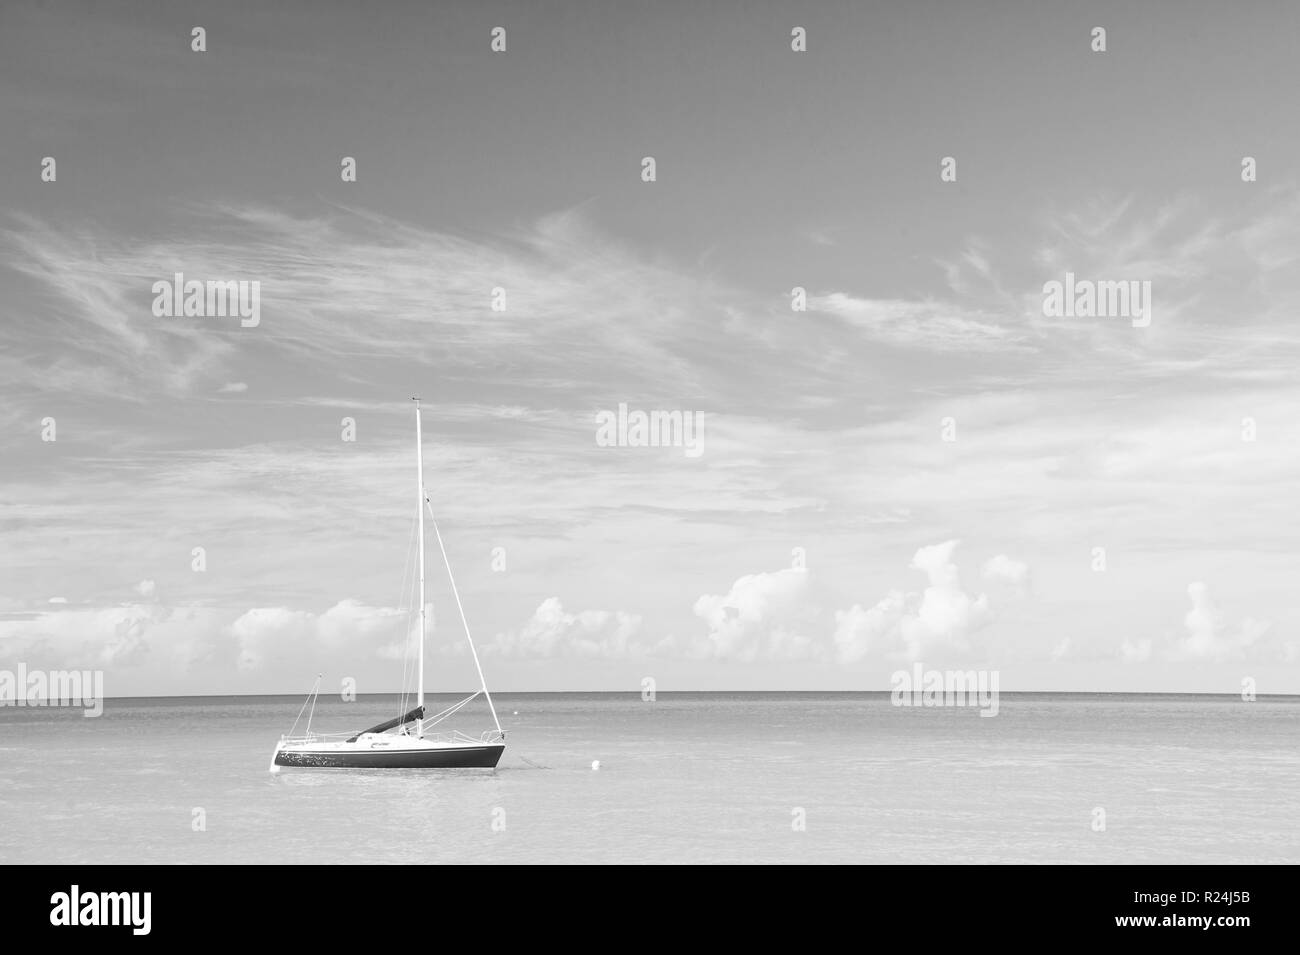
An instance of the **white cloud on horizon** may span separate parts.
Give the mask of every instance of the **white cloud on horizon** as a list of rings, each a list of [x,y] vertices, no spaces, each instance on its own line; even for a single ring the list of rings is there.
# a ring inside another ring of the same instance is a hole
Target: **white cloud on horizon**
[[[845,663],[854,663],[862,660],[872,653],[896,651],[895,643],[900,622],[907,608],[907,597],[902,591],[892,591],[869,609],[856,604],[844,611],[836,611],[833,639],[836,646],[837,659]]]
[[[574,657],[623,659],[643,654],[646,650],[635,642],[641,631],[642,617],[620,611],[586,610],[575,613],[565,612],[559,597],[549,597],[539,605],[529,620],[519,630],[499,634],[483,649],[489,654],[537,658]]]
[[[1136,640],[1125,640],[1121,645],[1119,653],[1122,660],[1126,663],[1143,663],[1151,659],[1153,654],[1153,641],[1149,638],[1141,638]]]
[[[1211,598],[1209,588],[1202,582],[1192,582],[1186,589],[1192,606],[1183,619],[1187,634],[1177,643],[1176,655],[1219,662],[1231,659],[1239,659],[1249,655],[1269,629],[1269,623],[1246,618],[1231,630],[1225,627],[1222,615]]]
[[[870,657],[917,659],[972,653],[971,637],[992,620],[988,596],[965,591],[953,558],[958,540],[918,548],[909,566],[925,574],[929,585],[920,593],[892,590],[874,604],[835,611],[829,631],[811,595],[811,571],[795,569],[741,576],[725,595],[705,595],[695,602],[695,613],[709,624],[707,642],[697,641],[679,649],[708,658],[744,661],[771,660],[858,663]]]
[[[254,608],[241,615],[230,626],[229,631],[234,640],[237,666],[243,670],[262,668],[271,660],[301,661],[305,669],[311,670],[313,658],[340,658],[381,655],[386,644],[400,638],[408,620],[407,611],[394,608],[371,607],[351,598],[339,602],[321,614],[279,607]]]
[[[0,618],[0,660],[50,668],[101,668],[115,675],[145,667],[180,673],[200,665],[247,672],[275,669],[288,677],[381,656],[383,638],[402,634],[406,612],[369,606],[355,600],[343,600],[320,614],[281,607],[252,608],[231,619],[230,612],[198,605],[173,607],[157,602],[151,580],[132,587],[147,601],[95,607],[66,607]]]
[[[808,659],[816,655],[815,641],[806,634],[807,618],[811,610],[806,603],[809,592],[809,571],[801,568],[789,568],[779,571],[746,575],[737,579],[724,595],[708,594],[700,596],[694,603],[693,612],[708,625],[706,640],[690,641],[687,653],[708,658],[745,661],[783,659]]]
[[[1251,660],[1255,661],[1294,662],[1300,655],[1300,643],[1274,636],[1271,622],[1245,616],[1233,625],[1229,624],[1213,599],[1209,588],[1204,582],[1192,582],[1186,590],[1191,606],[1183,618],[1184,633],[1158,641],[1152,638],[1126,639],[1119,648],[1119,658],[1127,663],[1142,663],[1154,660],[1173,662],[1221,663]]]
[[[970,650],[970,636],[990,621],[988,597],[983,594],[971,595],[962,588],[958,568],[952,559],[959,540],[951,540],[919,549],[913,559],[911,566],[925,573],[930,580],[914,616],[904,617],[901,623],[901,633],[909,660],[922,660],[929,651],[938,649],[964,652]]]
[[[1003,554],[999,554],[987,561],[983,566],[982,575],[985,579],[1006,583],[1018,589],[1023,589],[1028,582],[1029,568],[1027,564],[1009,557]]]

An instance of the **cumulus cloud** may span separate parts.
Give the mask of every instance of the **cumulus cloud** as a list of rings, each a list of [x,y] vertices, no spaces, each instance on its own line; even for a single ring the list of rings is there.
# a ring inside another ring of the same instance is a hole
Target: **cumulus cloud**
[[[110,693],[147,690],[164,677],[199,690],[213,685],[281,691],[285,679],[303,680],[312,674],[346,665],[350,671],[382,658],[385,646],[405,640],[408,611],[369,606],[357,600],[343,600],[321,613],[278,607],[261,607],[241,612],[198,605],[172,606],[156,600],[157,589],[144,580],[132,588],[141,597],[115,606],[57,606],[36,612],[17,612],[0,616],[0,665],[22,661],[32,668],[104,668]],[[384,679],[395,679],[395,673],[378,669]]]
[[[982,576],[988,580],[1002,582],[1022,590],[1028,582],[1029,568],[1027,564],[1004,555],[1000,554],[985,562],[982,571]]]
[[[314,615],[308,612],[290,610],[286,608],[253,608],[241,615],[231,626],[230,630],[235,639],[237,648],[237,665],[242,669],[255,669],[265,664],[268,655],[291,644],[301,644],[309,638],[313,627]]]
[[[870,608],[854,605],[850,610],[837,612],[834,639],[837,660],[846,663],[855,662],[878,650],[915,661],[936,651],[966,653],[971,650],[970,637],[990,621],[991,611],[987,595],[969,593],[963,588],[954,555],[960,541],[950,540],[918,549],[909,566],[926,574],[928,585],[920,594],[894,591]],[[1003,570],[1002,560],[1013,569],[1023,568],[1023,575],[1027,577],[1028,567],[1005,558],[995,558],[991,563]]]
[[[549,597],[541,603],[526,624],[517,631],[499,634],[485,650],[504,655],[544,658],[569,656],[618,658],[643,652],[645,648],[635,642],[641,629],[642,617],[620,611],[586,610],[576,613],[565,612],[559,597]]]
[[[798,568],[789,568],[777,572],[753,574],[739,577],[724,595],[705,594],[696,600],[693,610],[709,627],[707,642],[691,645],[698,655],[721,659],[746,661],[804,659],[818,655],[814,640],[807,635],[807,619],[810,609],[806,604],[809,571]]]
[[[695,602],[694,612],[710,626],[706,639],[686,643],[684,653],[699,657],[745,661],[766,660],[832,660],[853,664],[875,654],[916,660],[933,651],[965,653],[971,650],[971,637],[992,619],[988,596],[964,590],[954,556],[959,541],[951,540],[917,549],[910,566],[926,575],[928,586],[916,593],[893,589],[873,604],[858,604],[835,612],[829,643],[824,620],[810,601],[810,573],[799,568],[739,577],[725,595],[704,595]],[[997,579],[1022,582],[1028,578],[1028,565],[1002,556],[989,562]]]
[[[969,649],[969,636],[990,620],[988,597],[983,594],[972,596],[962,589],[958,569],[952,558],[959,541],[951,540],[940,544],[919,548],[910,566],[927,574],[929,581],[916,612],[903,618],[900,631],[909,659],[918,660],[930,649],[949,648],[964,651]]]
[[[1187,587],[1192,606],[1183,619],[1187,635],[1178,641],[1176,651],[1178,655],[1200,660],[1220,661],[1245,657],[1252,651],[1268,629],[1268,623],[1246,618],[1235,628],[1226,628],[1222,616],[1212,599],[1208,588],[1204,583],[1194,582]]]
[[[141,662],[150,649],[144,637],[145,633],[154,620],[147,615],[138,615],[119,620],[116,624],[111,635],[99,649],[98,660],[106,668],[134,665]]]
[[[1193,582],[1186,587],[1191,606],[1183,618],[1184,632],[1180,635],[1166,638],[1158,643],[1152,639],[1126,640],[1120,647],[1119,656],[1126,662],[1143,662],[1157,657],[1172,661],[1220,663],[1233,660],[1279,658],[1286,662],[1293,662],[1300,654],[1296,642],[1269,640],[1270,622],[1244,617],[1234,625],[1228,622],[1212,598],[1209,587],[1204,582]]]
[[[334,655],[345,648],[364,655],[381,655],[386,639],[390,642],[403,632],[408,615],[405,610],[369,606],[351,599],[340,602],[321,614],[279,607],[249,609],[232,623],[229,630],[235,641],[236,663],[241,670],[254,670],[262,667],[272,660],[300,660],[307,666],[324,655]]]
[[[1120,658],[1127,663],[1141,663],[1150,659],[1153,652],[1153,642],[1149,639],[1142,639],[1135,641],[1125,640],[1120,649]]]
[[[146,636],[170,623],[171,611],[156,604],[129,603],[110,607],[64,609],[65,604],[56,609],[7,620],[0,620],[0,648],[6,658],[23,659],[34,665],[48,665],[55,668],[88,667],[109,669],[139,664],[151,650]]]
[[[886,649],[889,641],[896,633],[906,609],[907,597],[901,591],[891,591],[889,595],[870,608],[865,608],[856,604],[847,611],[837,611],[835,615],[835,629],[833,637],[837,659],[846,663],[856,662],[876,651]]]

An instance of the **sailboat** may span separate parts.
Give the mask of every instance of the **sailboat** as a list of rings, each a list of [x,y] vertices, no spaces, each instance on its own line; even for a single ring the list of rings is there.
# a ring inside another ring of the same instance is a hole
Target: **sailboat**
[[[468,626],[446,552],[424,488],[420,399],[415,398],[418,529],[419,628],[417,644],[417,706],[401,715],[354,734],[313,734],[310,714],[303,734],[295,735],[302,711],[288,735],[282,737],[274,752],[270,771],[278,772],[281,767],[318,768],[417,769],[495,768],[504,750],[505,739]],[[476,693],[431,716],[426,716],[424,686],[424,647],[427,628],[425,590],[425,514],[428,510],[481,685]],[[486,699],[495,727],[476,739],[460,732],[428,732],[461,709],[480,695]],[[319,677],[303,708],[310,703],[313,716],[320,682]]]

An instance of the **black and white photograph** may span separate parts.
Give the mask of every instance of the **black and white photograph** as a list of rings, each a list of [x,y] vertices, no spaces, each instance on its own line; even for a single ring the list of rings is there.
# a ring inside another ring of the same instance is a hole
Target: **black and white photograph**
[[[331,865],[908,865],[1032,867],[1217,866],[1216,879],[1134,879],[1084,913],[1116,935],[1160,925],[1249,940],[1249,871],[1300,862],[1300,122],[1300,6],[1284,1],[706,0],[186,0],[175,2],[0,2],[0,863],[44,867],[59,888],[23,921],[149,935],[143,897],[110,905],[115,888],[169,882],[154,867],[242,865],[288,882],[299,867]]]

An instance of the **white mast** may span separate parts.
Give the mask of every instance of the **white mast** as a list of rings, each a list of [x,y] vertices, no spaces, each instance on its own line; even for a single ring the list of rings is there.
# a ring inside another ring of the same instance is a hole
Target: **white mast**
[[[419,397],[413,397],[416,407],[417,458],[418,524],[418,561],[420,624],[418,646],[417,681],[417,707],[424,707],[424,645],[426,634],[425,561],[424,520],[424,512],[426,500],[423,485],[422,460],[422,433]],[[422,736],[422,718],[416,721],[416,736]]]

